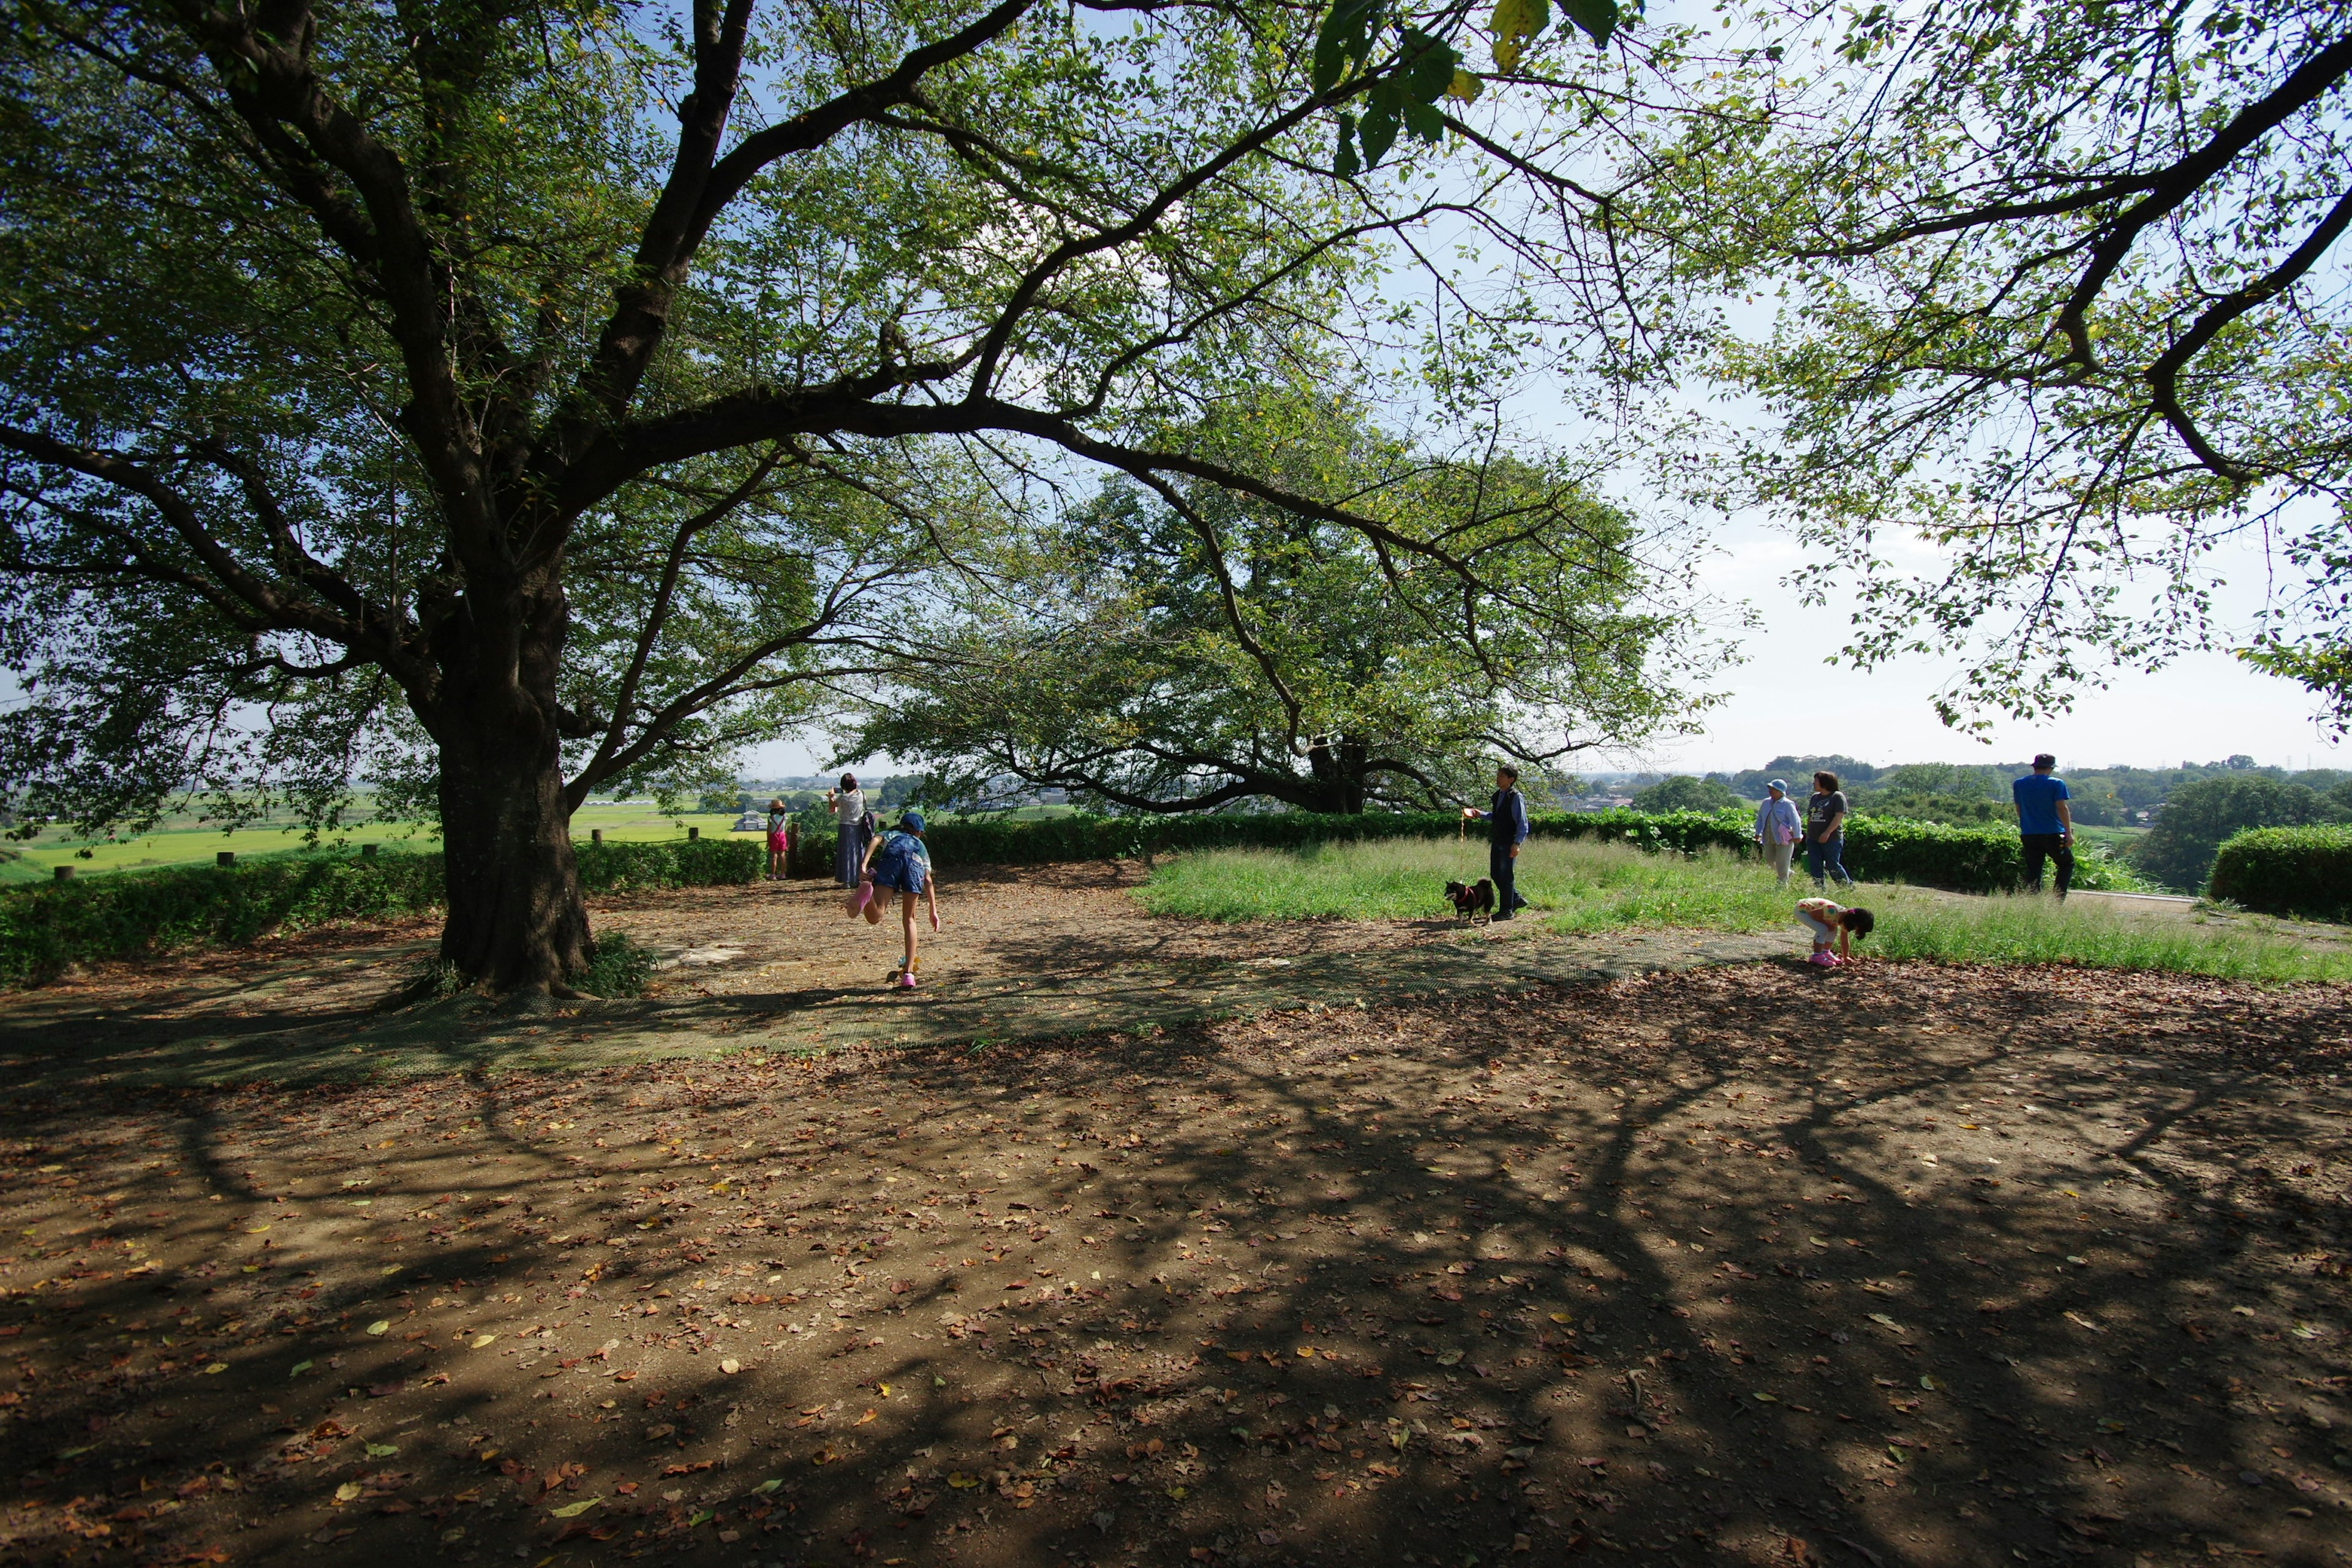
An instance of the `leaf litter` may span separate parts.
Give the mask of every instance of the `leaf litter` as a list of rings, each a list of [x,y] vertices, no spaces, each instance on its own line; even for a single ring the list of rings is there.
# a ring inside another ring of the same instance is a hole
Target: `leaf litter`
[[[620,1069],[307,1089],[246,1087],[20,1100],[5,1155],[0,1550],[15,1561],[270,1562],[446,1552],[538,1558],[577,1542],[616,1560],[685,1546],[703,1561],[1283,1562],[1302,1556],[1433,1563],[1602,1549],[1698,1559],[1936,1561],[2124,1551],[2155,1563],[2231,1552],[2320,1560],[2352,1500],[2345,1237],[2347,1018],[2341,992],[2084,972],[1867,965],[1825,977],[1768,963],[1454,1005],[1338,1007],[1048,1047],[742,1056]],[[363,1158],[373,1204],[331,1202]]]

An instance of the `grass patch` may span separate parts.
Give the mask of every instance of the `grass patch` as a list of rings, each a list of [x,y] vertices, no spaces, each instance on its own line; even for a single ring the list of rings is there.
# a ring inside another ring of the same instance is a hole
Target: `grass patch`
[[[2054,900],[2009,894],[1963,899],[1904,889],[1873,889],[1864,900],[1880,917],[1877,929],[1863,946],[1884,956],[1960,963],[2064,963],[2103,968],[2158,970],[2238,980],[2273,982],[2352,980],[2352,952],[2246,930],[2223,921],[2116,910],[2102,902]]]
[[[2057,901],[2023,895],[1965,896],[1897,886],[1866,885],[1853,899],[1873,908],[1879,925],[1862,951],[1884,956],[1960,963],[2072,963],[2104,968],[2156,970],[2258,981],[2352,981],[2352,952],[2252,931],[2223,921],[2198,922],[2175,911],[2121,909],[2100,900]],[[1486,875],[1485,846],[1423,839],[1323,845],[1297,851],[1233,849],[1193,853],[1165,862],[1138,895],[1153,914],[1213,920],[1411,920],[1450,916],[1442,886]],[[1521,851],[1518,887],[1536,907],[1524,914],[1559,932],[1675,928],[1748,932],[1795,927],[1794,903],[1811,890],[1801,873],[1783,890],[1758,863],[1713,849],[1687,857],[1591,841],[1533,839]]]
[[[1404,839],[1323,845],[1297,851],[1233,849],[1189,854],[1165,863],[1139,895],[1152,913],[1223,921],[1331,919],[1428,919],[1452,916],[1441,889],[1447,880],[1473,881],[1487,874],[1486,847],[1476,841]],[[1517,871],[1519,891],[1562,930],[1671,925],[1751,931],[1790,922],[1795,893],[1777,889],[1769,875],[1718,850],[1693,856],[1648,854],[1628,846],[1595,841],[1538,838],[1523,847]]]

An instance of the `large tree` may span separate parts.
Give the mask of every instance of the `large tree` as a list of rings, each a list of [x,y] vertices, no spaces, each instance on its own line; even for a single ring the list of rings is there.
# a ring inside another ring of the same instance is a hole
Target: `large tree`
[[[1470,797],[1499,756],[1542,769],[1595,743],[1628,744],[1683,724],[1704,704],[1681,684],[1710,651],[1691,626],[1688,562],[1672,533],[1643,533],[1570,464],[1511,455],[1440,456],[1389,434],[1311,391],[1240,390],[1192,426],[1154,443],[1416,531],[1475,570],[1479,590],[1440,572],[1388,569],[1380,543],[1353,529],[1189,478],[1114,480],[1035,531],[940,638],[932,657],[891,685],[851,749],[925,763],[950,795],[1006,774],[1129,811],[1191,812],[1255,801],[1326,813],[1433,805]]]
[[[1796,0],[1750,0],[1727,13],[1728,56],[1689,81],[1688,113],[1656,122],[1632,222],[1675,238],[1692,272],[1737,295],[1724,365],[1775,416],[1757,426],[1736,496],[1784,510],[1809,530],[1816,589],[1855,606],[1854,655],[1872,662],[1911,651],[1967,657],[1941,707],[1955,724],[2053,710],[2112,659],[2149,665],[2213,638],[2214,546],[2235,534],[2262,534],[2291,568],[2247,655],[2323,692],[2352,721],[2352,539],[2344,503],[2352,493],[2352,9],[2335,0],[2125,0],[2028,7],[2002,0],[1923,0],[1864,7]]]
[[[1567,310],[1546,315],[1531,289],[1601,254],[1529,237],[1503,157],[1437,184],[1423,145],[1479,93],[1454,50],[1467,17],[1349,2],[1323,15],[1265,0],[698,0],[671,6],[584,0],[5,0],[0,203],[0,490],[11,502],[0,563],[0,654],[33,696],[1,738],[9,786],[94,825],[140,820],[198,786],[293,785],[317,813],[369,766],[433,793],[451,865],[445,957],[500,988],[561,987],[590,956],[567,816],[589,789],[706,761],[896,654],[905,584],[966,561],[976,500],[1097,465],[1146,486],[1207,486],[1352,534],[1389,574],[1447,579],[1541,626],[1546,605],[1422,530],[1150,441],[1210,386],[1291,361],[1299,342],[1364,380],[1401,372],[1437,417],[1491,404],[1514,366],[1545,356],[1654,354],[1659,339],[1610,315],[1634,294],[1613,251]],[[1516,4],[1498,16],[1496,55],[1570,127],[1616,113],[1617,87],[1541,31],[1546,10]],[[1460,289],[1430,234],[1515,267],[1502,290]],[[1426,300],[1402,298],[1396,266],[1423,268]],[[1580,26],[1605,37],[1609,5],[1580,3]]]

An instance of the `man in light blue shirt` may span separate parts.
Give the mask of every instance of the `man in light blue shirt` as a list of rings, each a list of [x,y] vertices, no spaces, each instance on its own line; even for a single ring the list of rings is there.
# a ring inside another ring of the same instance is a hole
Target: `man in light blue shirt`
[[[1768,798],[1759,806],[1753,836],[1776,873],[1779,885],[1784,889],[1789,884],[1794,847],[1802,833],[1801,820],[1792,801],[1787,797],[1787,782],[1776,779],[1768,783]]]
[[[2018,813],[2026,879],[2035,893],[2042,889],[2044,859],[2055,860],[2057,894],[2061,901],[2067,896],[2074,867],[2069,788],[2063,781],[2054,776],[2055,757],[2043,752],[2033,757],[2031,774],[2012,782],[2012,795]]]

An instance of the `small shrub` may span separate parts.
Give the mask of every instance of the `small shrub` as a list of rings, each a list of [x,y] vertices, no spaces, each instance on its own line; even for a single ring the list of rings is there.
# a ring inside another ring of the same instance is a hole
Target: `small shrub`
[[[414,1003],[444,1001],[470,989],[470,983],[458,966],[447,959],[436,955],[418,965],[398,994],[401,1000]]]
[[[652,952],[622,932],[597,938],[589,967],[579,979],[580,988],[598,997],[633,997],[644,995],[651,984],[656,961]]]
[[[2352,920],[2352,826],[2329,825],[2256,828],[2238,832],[2221,846],[2210,879],[2211,897],[2256,911],[2327,920]]]

